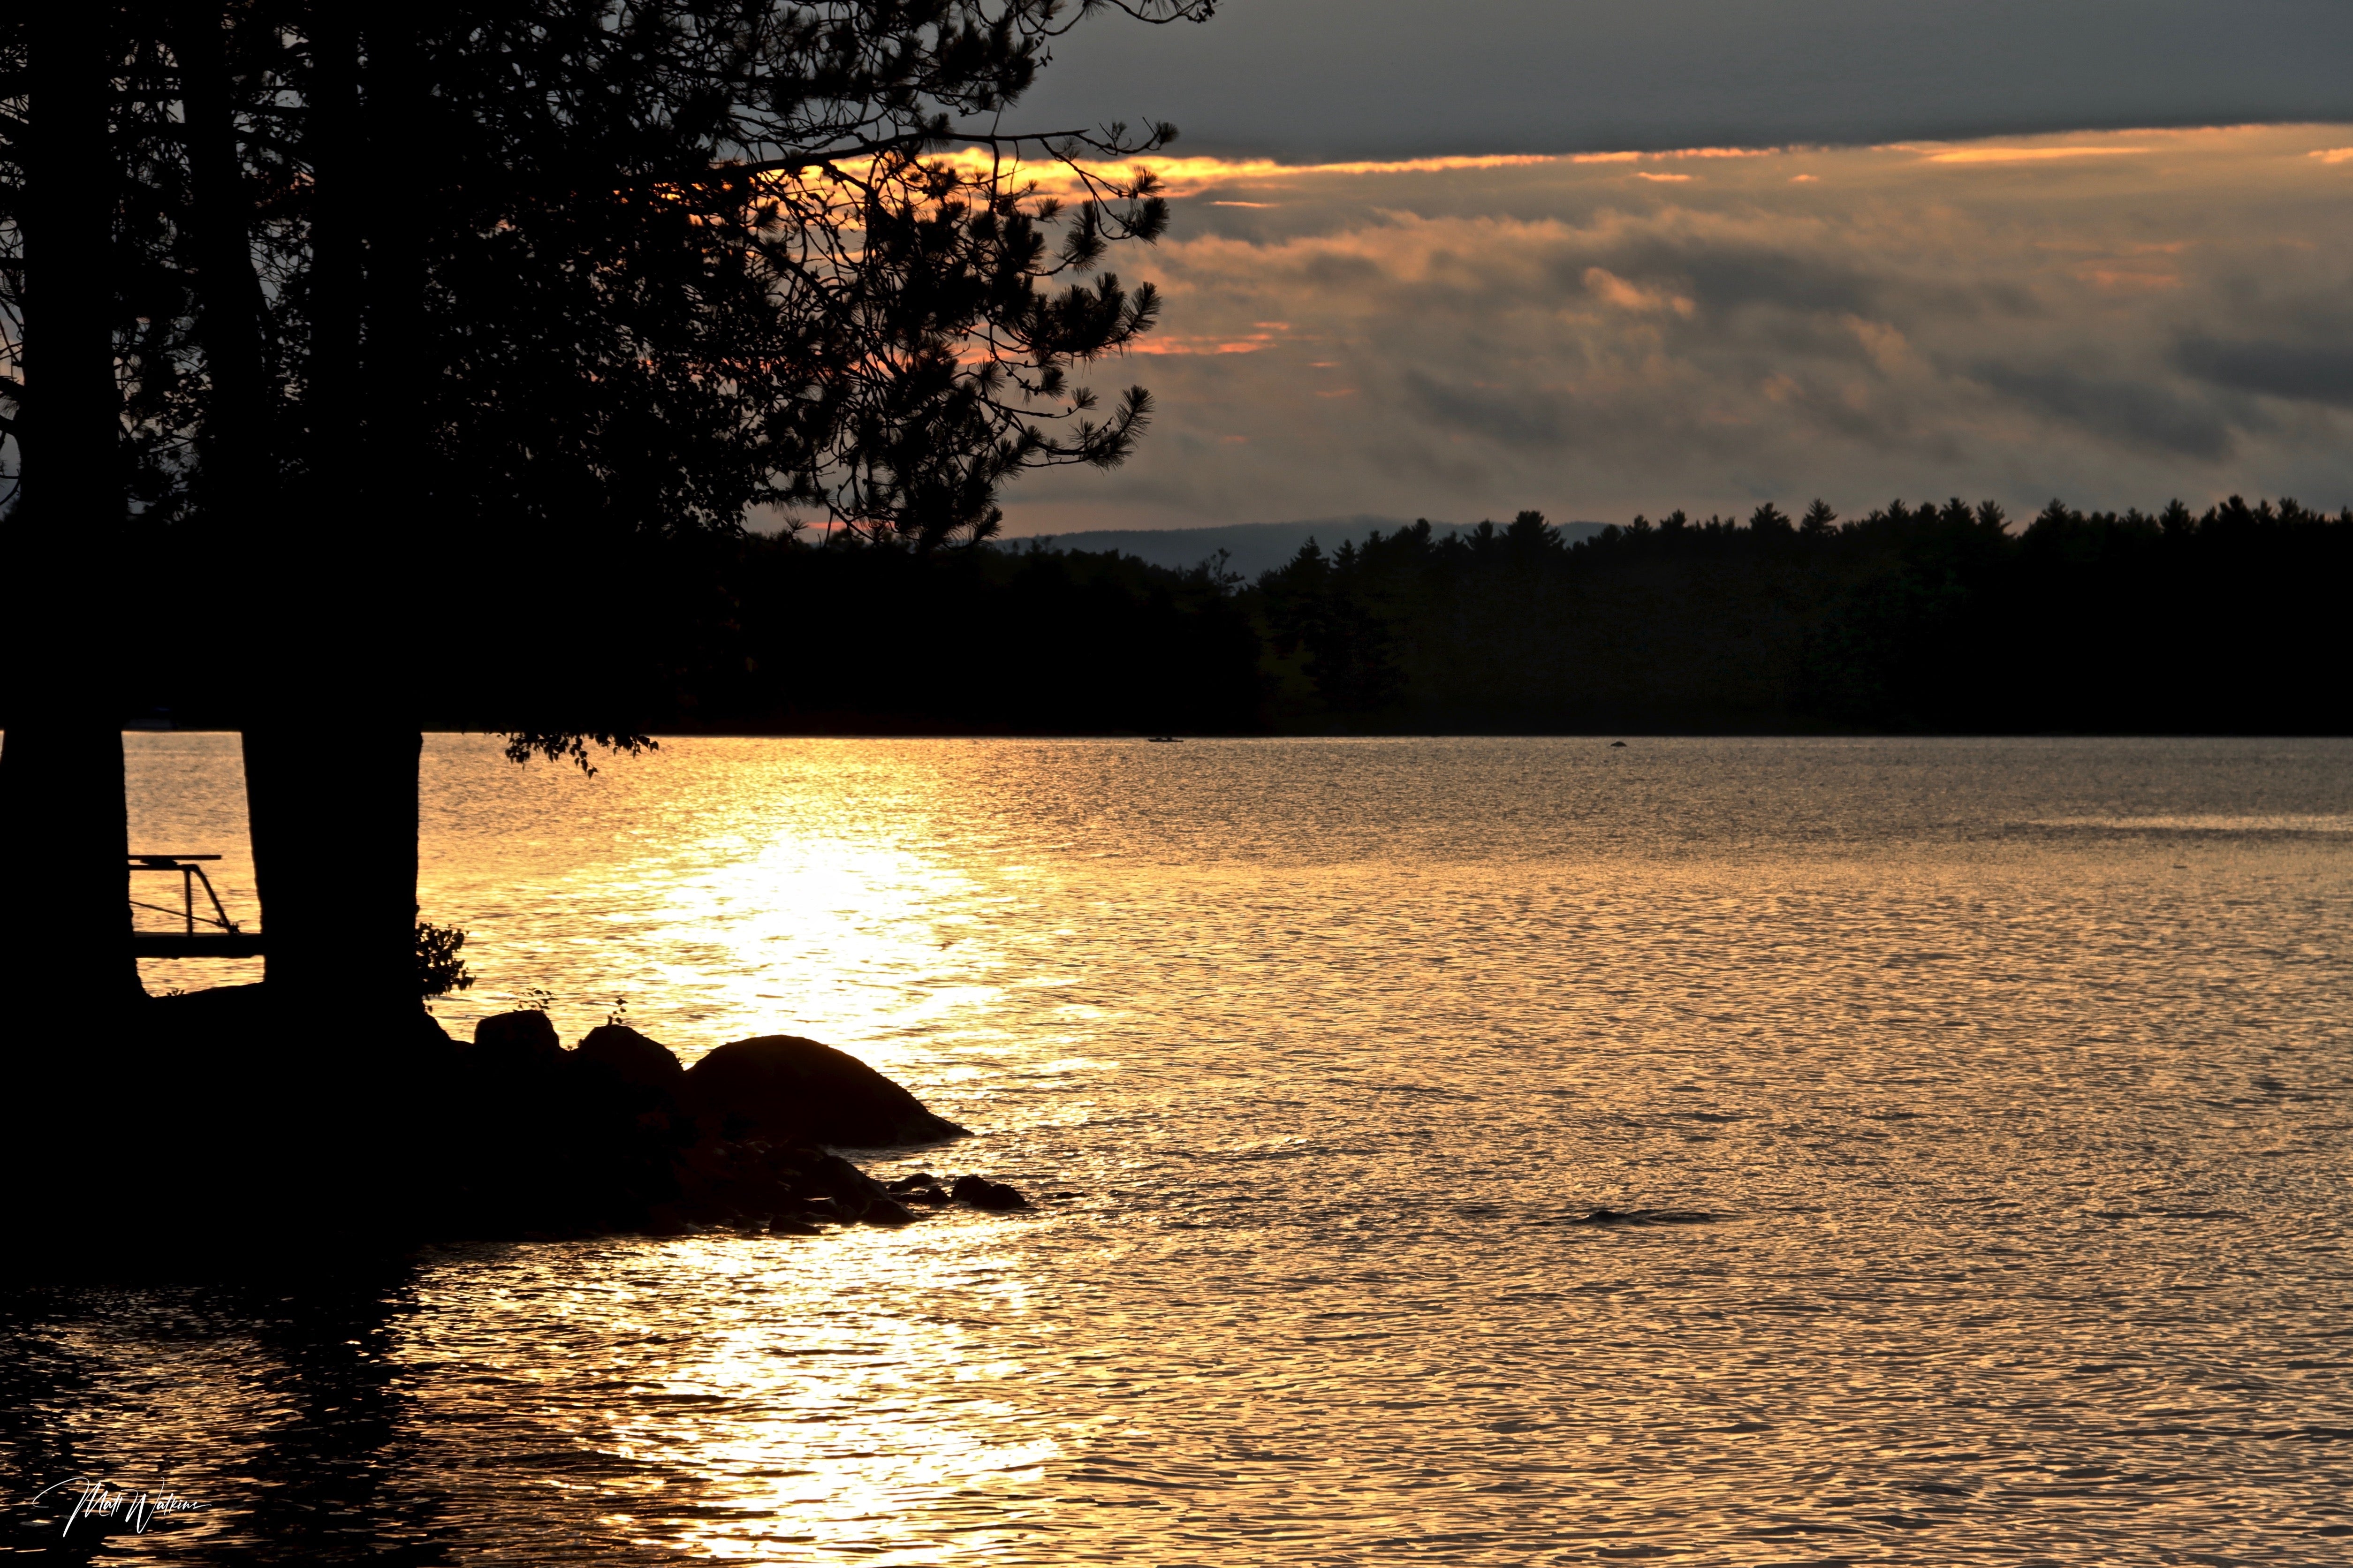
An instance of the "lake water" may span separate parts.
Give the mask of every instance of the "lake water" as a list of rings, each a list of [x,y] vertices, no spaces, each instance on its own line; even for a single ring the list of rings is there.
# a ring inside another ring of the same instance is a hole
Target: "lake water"
[[[2353,1556],[2353,744],[2342,742],[1855,740],[869,741],[686,740],[597,773],[513,767],[483,738],[433,737],[425,755],[424,910],[468,930],[477,987],[436,1007],[451,1029],[537,994],[569,1040],[615,1011],[687,1057],[754,1032],[812,1034],[870,1059],[978,1136],[872,1169],[980,1170],[1050,1197],[1024,1215],[954,1214],[905,1230],[487,1247],[437,1252],[387,1279],[293,1296],[201,1289],[20,1295],[0,1324],[0,1452],[26,1491],[78,1472],[202,1503],[106,1553],[169,1562],[997,1563],[2341,1563]],[[134,849],[220,851],[230,912],[252,915],[233,738],[133,736]],[[1579,1224],[1598,1208],[1688,1211],[1704,1224]],[[214,984],[240,967],[149,964],[150,985]]]

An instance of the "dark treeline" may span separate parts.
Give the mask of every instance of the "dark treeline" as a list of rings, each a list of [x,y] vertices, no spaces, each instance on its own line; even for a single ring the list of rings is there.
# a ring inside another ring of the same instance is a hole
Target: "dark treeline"
[[[2353,583],[2353,516],[2234,500],[2208,510],[2084,514],[2055,503],[2021,529],[1992,505],[1890,506],[1845,522],[1819,504],[1797,520],[1765,506],[1746,521],[1641,520],[1571,546],[1535,512],[1447,538],[1420,524],[1327,553],[1314,546],[1249,584],[1210,562],[1181,573],[1125,557],[1029,547],[918,550],[857,541],[745,535],[481,563],[497,594],[451,596],[427,610],[426,657],[458,670],[427,721],[456,728],[593,731],[894,733],[1742,731],[2009,732],[2347,732],[2353,725],[2342,603]],[[157,671],[155,700],[195,716],[202,705]]]
[[[1265,726],[1265,644],[1249,595],[1202,569],[1177,573],[1119,554],[967,547],[923,551],[833,531],[829,543],[751,533],[666,539],[573,537],[560,550],[492,542],[469,559],[466,585],[420,600],[412,609],[426,727],[508,733],[562,750],[573,742],[666,732],[926,733],[1251,732]],[[229,718],[204,662],[185,656],[185,627],[159,619],[139,676],[139,705],[169,711],[179,724],[222,728]],[[193,553],[174,567],[201,605],[209,563]]]
[[[540,731],[576,733],[617,712],[637,731],[862,733],[950,731],[1061,733],[1126,730],[1243,732],[1261,727],[1261,640],[1245,604],[1205,572],[1177,573],[1117,555],[968,548],[920,552],[835,533],[829,545],[751,534],[645,552],[628,568],[628,608],[593,625],[504,626],[465,650],[476,676],[439,719],[460,727],[490,730],[489,712],[527,716]],[[574,566],[586,596],[604,573]]]
[[[833,730],[930,726],[947,719],[959,728],[1043,733],[1113,729],[1238,732],[1261,726],[1261,640],[1247,611],[1207,570],[1176,573],[1119,555],[965,549],[932,560],[890,549],[797,550],[763,540],[744,553],[728,596],[730,618],[709,679],[688,691],[707,724]]]
[[[2353,728],[2344,604],[2353,583],[2353,509],[2336,516],[2233,499],[2198,516],[2177,501],[2158,514],[2080,513],[2056,501],[2020,530],[1994,504],[1891,505],[1844,523],[1819,501],[1798,521],[1762,506],[1746,521],[1642,520],[1568,548],[1535,512],[1443,542],[1420,525],[1327,557],[1310,550],[1260,583],[1260,613],[1282,676],[1270,715],[1282,724],[1475,731],[1805,730],[1978,732],[2337,732]]]

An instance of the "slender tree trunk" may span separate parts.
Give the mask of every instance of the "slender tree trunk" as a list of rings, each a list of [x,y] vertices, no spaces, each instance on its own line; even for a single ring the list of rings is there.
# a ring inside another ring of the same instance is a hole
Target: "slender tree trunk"
[[[420,524],[433,515],[434,469],[426,409],[428,400],[423,217],[430,210],[425,129],[429,107],[418,43],[423,19],[438,8],[432,0],[378,0],[369,8],[362,165],[367,192],[363,222],[369,264],[363,294],[367,329],[364,355],[365,438],[353,454],[362,466],[345,492],[365,497],[354,518],[350,575],[369,587],[360,668],[369,698],[370,724],[363,743],[373,758],[358,847],[371,987],[396,989],[409,1009],[420,1006],[415,968],[415,926],[417,910],[418,773],[421,751],[413,658]]]
[[[25,416],[20,432],[24,487],[0,545],[0,619],[5,625],[5,741],[0,754],[0,859],[11,886],[0,907],[0,985],[20,1005],[34,995],[122,1004],[142,994],[130,945],[125,864],[127,822],[120,707],[122,699],[119,565],[126,510],[112,332],[111,7],[43,6],[33,20],[25,209]]]
[[[210,394],[197,439],[199,502],[216,548],[236,562],[234,620],[247,628],[255,668],[236,695],[244,717],[248,816],[264,934],[272,944],[266,973],[285,992],[283,950],[298,949],[292,969],[300,974],[306,935],[317,937],[317,926],[300,918],[306,868],[301,833],[289,830],[284,816],[304,805],[300,770],[303,747],[274,720],[301,701],[289,688],[308,666],[287,603],[307,590],[291,574],[300,556],[288,536],[272,437],[275,421],[262,338],[263,303],[251,250],[252,213],[242,181],[223,7],[214,0],[181,0],[170,11],[172,47],[179,67],[192,185],[189,229],[198,320]]]
[[[252,250],[254,210],[244,183],[227,52],[227,15],[217,0],[182,0],[170,12],[170,43],[178,65],[191,179],[189,226],[199,331],[209,393],[198,437],[200,498],[216,543],[245,557],[248,574],[278,542],[274,417],[263,331],[267,308]]]

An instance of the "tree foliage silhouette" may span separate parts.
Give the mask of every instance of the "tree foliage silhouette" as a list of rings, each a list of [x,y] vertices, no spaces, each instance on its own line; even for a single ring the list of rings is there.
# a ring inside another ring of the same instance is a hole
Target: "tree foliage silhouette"
[[[387,1000],[412,991],[415,764],[421,689],[464,676],[422,648],[543,634],[550,605],[626,605],[626,572],[649,542],[734,530],[763,506],[919,551],[992,533],[1001,486],[1029,467],[1120,461],[1149,416],[1140,388],[1104,404],[1071,374],[1151,329],[1157,297],[1103,268],[1113,245],[1158,236],[1167,216],[1148,174],[1114,166],[1168,141],[1168,126],[1008,132],[1004,121],[1065,28],[1101,8],[1158,23],[1207,17],[1210,0],[1134,0],[1068,8],[1047,0],[427,0],[154,2],[94,11],[80,78],[63,71],[69,44],[19,11],[0,30],[0,233],[10,246],[9,341],[33,349],[12,364],[0,460],[34,481],[9,510],[12,539],[100,537],[41,510],[42,440],[43,365],[66,362],[65,289],[44,268],[39,214],[69,177],[37,154],[53,132],[71,141],[73,177],[105,194],[75,230],[111,342],[83,342],[78,363],[116,372],[123,482],[89,482],[93,505],[119,492],[149,559],[201,585],[243,635],[192,655],[188,683],[242,726],[273,986]],[[612,713],[536,711],[520,689],[500,726],[549,737],[627,733]],[[498,609],[447,614],[454,584],[502,583]],[[29,559],[27,583],[94,582],[88,563]],[[123,699],[96,688],[58,701],[86,715]],[[19,658],[5,700],[24,711],[31,666]],[[18,762],[44,730],[15,722],[8,747]],[[38,812],[14,816],[11,845],[32,833]],[[69,132],[67,80],[88,82]]]

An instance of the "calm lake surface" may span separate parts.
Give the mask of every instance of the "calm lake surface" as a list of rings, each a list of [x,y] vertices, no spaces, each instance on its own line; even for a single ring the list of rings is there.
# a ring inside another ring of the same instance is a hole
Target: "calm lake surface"
[[[1098,742],[686,740],[579,773],[504,763],[492,740],[435,736],[425,753],[424,911],[468,929],[477,988],[436,1008],[454,1033],[539,991],[568,1042],[615,1011],[688,1058],[751,1033],[802,1032],[860,1054],[979,1136],[871,1169],[980,1170],[1050,1198],[1026,1215],[955,1214],[903,1230],[473,1247],[307,1296],[191,1289],[20,1294],[0,1318],[0,1459],[16,1469],[14,1545],[31,1550],[24,1496],[77,1473],[201,1502],[144,1534],[73,1535],[108,1558],[172,1562],[1091,1563],[2050,1562],[2341,1563],[2353,1557],[2353,742],[2217,741],[1473,740]],[[136,850],[219,850],[231,914],[254,916],[233,736],[132,736]],[[151,987],[240,979],[242,965],[150,964]],[[1599,1208],[1694,1211],[1706,1224],[1583,1225]]]

